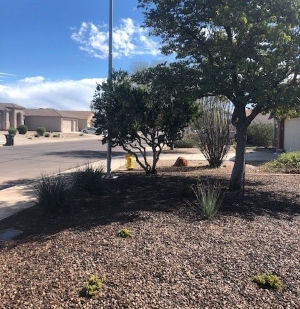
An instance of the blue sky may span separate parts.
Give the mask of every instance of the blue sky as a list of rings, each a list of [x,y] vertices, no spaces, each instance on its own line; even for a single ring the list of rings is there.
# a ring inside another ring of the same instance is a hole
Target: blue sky
[[[108,42],[109,0],[0,0],[0,102],[19,104],[27,108],[53,108],[65,110],[89,110],[90,103],[96,86],[96,82],[100,83],[107,77],[108,67]],[[134,64],[140,62],[151,63],[167,59],[159,53],[159,39],[148,35],[149,30],[141,27],[143,16],[141,9],[137,9],[137,0],[114,0],[114,26],[113,43],[114,49],[113,68],[130,70]]]

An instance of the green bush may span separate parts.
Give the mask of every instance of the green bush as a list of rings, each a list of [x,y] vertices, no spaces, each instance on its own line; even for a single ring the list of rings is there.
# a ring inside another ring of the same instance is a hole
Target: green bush
[[[282,289],[283,284],[282,283],[278,276],[273,274],[268,274],[264,273],[266,274],[256,275],[253,280],[253,281],[259,285],[260,287],[270,289]]]
[[[218,212],[220,206],[221,206],[223,199],[221,192],[221,187],[219,183],[215,182],[215,183],[208,181],[204,183],[199,182],[195,185],[192,185],[191,188],[196,198],[194,202],[187,201],[187,204],[203,215],[205,219],[210,219],[214,217]]]
[[[122,229],[118,231],[117,235],[122,238],[133,237],[134,235],[132,231],[126,228],[122,228]]]
[[[268,147],[272,145],[273,135],[273,128],[272,124],[268,123],[269,124],[262,123],[258,122],[260,123],[254,123],[249,126],[247,132],[247,144],[254,146],[264,147]]]
[[[93,195],[101,195],[103,192],[103,179],[105,175],[104,172],[104,167],[99,167],[99,168],[91,166],[89,162],[84,168],[78,167],[76,171],[72,173],[71,173],[73,188],[76,192],[85,192],[89,193]]]
[[[71,207],[71,204],[69,200],[70,194],[69,186],[65,177],[59,176],[52,177],[48,176],[42,176],[33,187],[35,195],[37,199],[37,205],[43,208],[46,213],[59,213],[69,211]]]
[[[195,148],[199,146],[199,139],[198,134],[190,134],[186,135],[180,140],[175,141],[174,146],[176,148]]]
[[[17,129],[13,127],[9,127],[8,129],[8,133],[11,135],[16,135],[17,133]]]
[[[25,135],[27,133],[28,129],[29,128],[25,125],[21,125],[19,126],[18,126],[17,130],[19,134]]]
[[[50,137],[50,133],[46,133],[45,132],[44,137]]]
[[[283,153],[275,160],[268,162],[265,166],[268,170],[277,172],[288,173],[300,173],[300,151],[295,151],[297,152],[293,152]]]
[[[94,275],[92,275],[89,279],[88,281],[80,292],[80,296],[87,297],[92,297],[96,295],[99,291],[101,288],[103,284],[103,279],[101,279]]]
[[[37,127],[36,130],[37,134],[41,135],[39,136],[44,136],[45,132],[46,132],[46,128],[42,127]]]

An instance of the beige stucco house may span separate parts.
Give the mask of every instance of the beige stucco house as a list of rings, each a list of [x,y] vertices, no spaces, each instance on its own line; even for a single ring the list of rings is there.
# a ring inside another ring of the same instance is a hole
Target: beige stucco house
[[[6,130],[10,127],[16,128],[20,125],[25,124],[30,131],[35,131],[37,127],[45,127],[47,131],[64,132],[74,132],[83,130],[84,128],[93,126],[93,117],[94,113],[90,111],[77,111],[65,110],[63,111],[49,108],[29,109],[13,103],[0,103],[0,130]]]
[[[0,130],[6,130],[10,127],[15,127],[15,128],[24,123],[24,110],[25,108],[19,105],[12,103],[0,103]]]
[[[34,130],[38,127],[45,127],[47,131],[66,132],[64,133],[80,131],[85,128],[92,125],[93,112],[89,111],[64,111],[47,108],[41,108],[39,109],[25,109],[25,118],[24,123],[28,128],[30,130]]]

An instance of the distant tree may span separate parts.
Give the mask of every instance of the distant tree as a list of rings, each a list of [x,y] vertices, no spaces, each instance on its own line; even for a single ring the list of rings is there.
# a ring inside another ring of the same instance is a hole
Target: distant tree
[[[220,167],[224,158],[228,152],[230,147],[230,140],[229,135],[232,113],[232,108],[230,102],[220,97],[208,97],[201,99],[200,104],[202,115],[194,124],[194,126],[199,132],[200,149],[204,156],[208,160],[210,167]]]
[[[152,28],[152,34],[162,37],[162,52],[167,55],[175,54],[178,59],[183,59],[189,69],[194,68],[199,77],[197,83],[192,86],[197,86],[199,97],[223,95],[228,98],[234,105],[232,120],[237,132],[236,158],[230,181],[230,189],[241,189],[244,170],[245,146],[248,126],[259,113],[264,112],[289,109],[294,106],[299,106],[300,89],[299,85],[300,61],[300,0],[274,0],[270,1],[262,0],[251,1],[247,0],[233,0],[219,1],[205,0],[201,1],[195,0],[138,0],[140,8],[144,9],[145,19],[145,26]],[[253,108],[252,113],[246,117],[245,109],[247,105]]]
[[[146,174],[156,174],[156,168],[159,157],[164,146],[170,146],[180,137],[179,132],[190,123],[189,122],[199,116],[198,107],[192,94],[190,95],[185,89],[177,90],[175,86],[178,75],[174,73],[173,68],[161,65],[139,72],[131,77],[126,71],[114,71],[112,75],[112,86],[106,81],[97,86],[96,92],[92,103],[92,107],[95,112],[95,124],[102,130],[108,130],[108,135],[103,139],[104,144],[109,138],[113,147],[119,145],[126,151],[134,156],[138,164],[145,170]],[[152,154],[152,161],[147,156],[147,152],[150,147]]]

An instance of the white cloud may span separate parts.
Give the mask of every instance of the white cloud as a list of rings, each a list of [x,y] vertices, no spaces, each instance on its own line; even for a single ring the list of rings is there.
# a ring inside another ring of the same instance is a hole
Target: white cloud
[[[40,76],[35,76],[37,77],[27,77],[19,81],[21,83],[34,84],[43,82],[45,80],[44,77]]]
[[[53,108],[61,110],[90,110],[90,103],[93,97],[97,83],[102,83],[103,78],[95,78],[76,80],[48,81],[43,76],[38,76],[34,77],[28,77],[18,81],[13,84],[0,85],[0,102],[5,103],[15,103],[25,107],[26,108]]]
[[[123,57],[129,57],[137,55],[150,55],[155,56],[159,54],[159,43],[148,36],[148,30],[137,25],[135,25],[132,19],[128,18],[124,19],[121,19],[120,24],[113,29],[113,57],[120,59]],[[97,26],[91,22],[82,22],[80,29],[76,32],[72,32],[71,38],[79,44],[79,48],[84,51],[97,58],[104,59],[108,57],[109,46],[109,34],[107,25]]]

